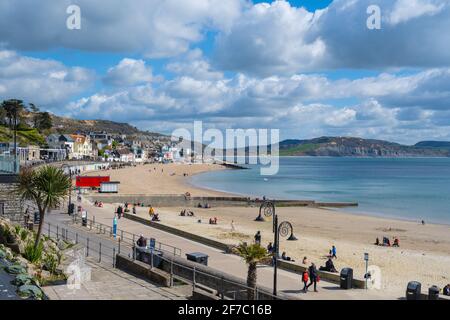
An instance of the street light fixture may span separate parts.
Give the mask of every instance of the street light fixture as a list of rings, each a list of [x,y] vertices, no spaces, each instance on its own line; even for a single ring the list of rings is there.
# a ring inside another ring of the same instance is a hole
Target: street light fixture
[[[63,164],[61,167],[61,169],[67,168],[68,173],[70,178],[71,184],[70,190],[69,193],[68,213],[70,215],[74,213],[74,203],[73,205],[71,200],[72,188],[72,174],[71,167],[67,164]]]
[[[277,294],[277,270],[279,251],[279,241],[280,237],[287,238],[287,241],[297,241],[298,239],[294,234],[292,225],[289,221],[284,221],[278,224],[278,216],[277,216],[274,203],[270,201],[265,201],[260,207],[259,214],[255,221],[265,221],[263,213],[265,217],[273,217],[274,248],[274,257],[273,261],[274,267],[273,293],[275,297]]]

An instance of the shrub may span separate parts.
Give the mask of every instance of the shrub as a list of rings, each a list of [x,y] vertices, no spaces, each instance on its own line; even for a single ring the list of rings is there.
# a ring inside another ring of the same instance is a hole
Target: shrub
[[[25,258],[32,263],[35,263],[40,261],[42,257],[44,248],[44,244],[41,240],[38,245],[35,247],[33,242],[31,240],[26,246],[25,248],[24,255]]]

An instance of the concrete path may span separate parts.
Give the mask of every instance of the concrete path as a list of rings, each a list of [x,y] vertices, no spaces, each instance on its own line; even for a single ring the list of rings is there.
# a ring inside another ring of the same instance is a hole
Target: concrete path
[[[137,222],[122,218],[119,221],[118,228],[136,234],[144,234],[144,236],[154,238],[158,241],[178,247],[182,250],[182,258],[186,253],[195,252],[201,252],[209,255],[208,265],[213,268],[226,272],[242,279],[246,279],[247,271],[247,266],[241,258],[232,254],[227,254],[221,251],[199,243],[150,227]],[[301,276],[292,272],[282,270],[278,270],[278,291],[297,299],[315,300],[316,299],[327,300],[372,299],[396,299],[399,297],[387,296],[382,292],[377,290],[363,290],[359,289],[345,290],[340,289],[338,285],[330,282],[322,281],[318,284],[318,293],[310,291],[306,294],[302,292]],[[106,208],[98,208],[89,203],[87,200],[83,200],[82,205],[88,211],[90,220],[95,216],[95,221],[108,225],[112,225],[113,213]],[[258,284],[268,288],[273,288],[273,268],[268,266],[260,266],[258,269]]]
[[[80,289],[70,289],[67,285],[63,285],[44,287],[43,289],[50,300],[185,300],[193,290],[190,286],[167,288],[157,286],[138,278],[107,265],[96,262],[93,258],[88,258],[87,263],[92,269],[92,277],[91,281],[81,285]]]

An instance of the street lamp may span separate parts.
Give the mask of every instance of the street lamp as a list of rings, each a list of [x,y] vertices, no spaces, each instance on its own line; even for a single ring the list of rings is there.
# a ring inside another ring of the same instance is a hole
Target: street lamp
[[[278,216],[277,216],[274,203],[269,201],[265,201],[260,207],[259,214],[255,221],[265,221],[263,216],[268,217],[272,216],[273,218],[274,247],[274,258],[273,262],[274,266],[273,294],[273,295],[277,296],[277,270],[279,251],[279,241],[280,237],[285,238],[289,241],[294,241],[299,240],[295,236],[293,231],[293,227],[291,223],[287,221],[284,221],[279,224],[278,221]]]
[[[72,174],[71,167],[67,164],[63,164],[61,167],[61,169],[67,168],[68,173],[70,178],[71,185],[69,193],[68,213],[69,215],[73,214],[74,210],[74,205],[73,205],[71,200],[72,188]]]
[[[262,222],[266,221],[265,220],[263,216],[268,217],[273,216],[275,212],[275,207],[273,202],[268,201],[264,201],[261,205],[259,210],[259,214],[255,221]]]

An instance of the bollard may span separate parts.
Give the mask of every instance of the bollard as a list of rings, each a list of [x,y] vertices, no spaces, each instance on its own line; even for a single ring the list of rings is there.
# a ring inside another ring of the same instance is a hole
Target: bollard
[[[121,230],[121,234],[120,239],[123,239],[123,230]]]
[[[78,244],[78,233],[76,233],[76,244]]]
[[[56,231],[57,229],[56,233],[56,237],[59,241],[59,227],[60,226],[56,225]]]
[[[118,242],[118,254],[120,254],[121,243],[121,239],[119,239]]]
[[[101,261],[101,250],[102,252],[101,248],[102,250],[102,245],[100,241],[99,244],[99,264]]]

